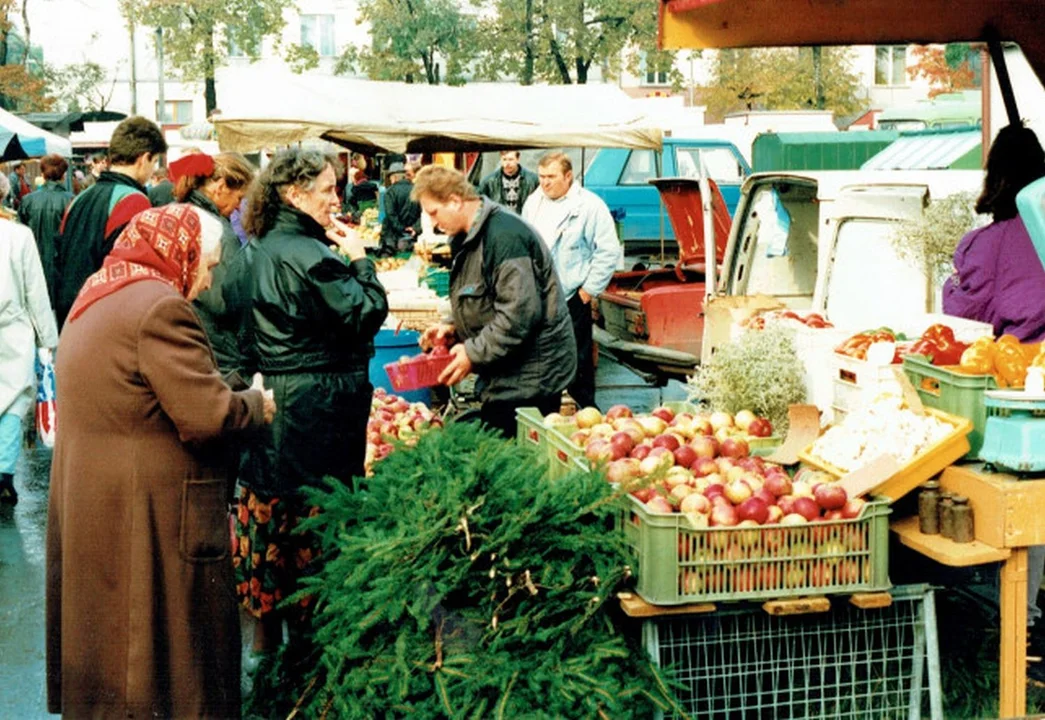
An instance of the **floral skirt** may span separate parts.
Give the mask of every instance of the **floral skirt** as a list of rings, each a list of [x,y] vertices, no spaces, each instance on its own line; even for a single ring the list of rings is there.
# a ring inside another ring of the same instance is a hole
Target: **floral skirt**
[[[311,535],[293,532],[301,520],[318,512],[318,508],[305,506],[296,500],[256,494],[249,489],[240,487],[234,518],[233,539],[233,561],[237,595],[246,610],[258,618],[272,612],[281,601],[296,591],[299,578],[316,570],[315,561],[319,554],[317,544]],[[299,600],[298,607],[306,615],[312,603],[311,596]]]

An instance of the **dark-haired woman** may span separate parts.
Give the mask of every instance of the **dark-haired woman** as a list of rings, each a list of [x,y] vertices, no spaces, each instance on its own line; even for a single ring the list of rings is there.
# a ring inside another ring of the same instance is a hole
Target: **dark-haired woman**
[[[174,197],[176,202],[188,203],[206,212],[221,222],[223,229],[221,244],[221,261],[214,270],[211,288],[200,294],[193,304],[212,346],[219,369],[224,374],[234,371],[244,372],[243,359],[238,337],[243,319],[244,308],[225,301],[226,279],[233,262],[246,262],[246,258],[237,258],[241,249],[241,245],[228,218],[244,198],[254,177],[254,167],[238,153],[226,152],[215,156],[199,153],[184,156],[170,165],[171,176],[174,180]],[[249,273],[249,269],[243,268],[243,273]]]
[[[274,607],[294,590],[298,579],[316,555],[308,537],[292,533],[299,520],[310,512],[299,491],[330,476],[346,482],[364,473],[365,431],[373,391],[367,372],[375,337],[387,314],[387,300],[372,261],[366,258],[360,237],[331,218],[338,208],[334,159],[319,152],[294,149],[278,154],[258,178],[250,193],[243,226],[253,239],[245,249],[250,255],[248,336],[243,343],[248,352],[250,371],[261,371],[280,408],[279,417],[260,442],[252,447],[243,473],[237,521],[237,589],[247,610],[261,620],[255,638],[256,650],[272,649],[279,642],[281,621]],[[347,264],[329,248],[336,243],[350,259]],[[293,637],[294,624],[306,616],[286,615]]]
[[[954,257],[955,273],[944,283],[943,304],[945,313],[993,324],[995,336],[1010,334],[1025,342],[1045,340],[1045,271],[1016,207],[1015,196],[1031,182],[1045,175],[1045,153],[1034,132],[1028,128],[1010,125],[1000,130],[989,151],[983,191],[976,204],[977,212],[992,215],[993,223],[967,234],[959,244]],[[1032,640],[1033,655],[1045,649],[1045,639],[1037,597],[1045,570],[1045,546],[1033,546],[1028,549],[1028,624]],[[1038,680],[1045,680],[1041,663],[1031,663],[1027,671]]]
[[[1009,125],[999,132],[989,151],[984,188],[976,204],[976,212],[992,215],[993,222],[966,235],[957,247],[954,258],[955,273],[946,281],[943,292],[943,305],[945,313],[989,323],[994,327],[995,335],[1012,334],[1025,343],[1045,339],[1045,272],[1022,220],[1017,213],[1015,197],[1028,184],[1045,175],[1045,153],[1034,132],[1029,128]]]

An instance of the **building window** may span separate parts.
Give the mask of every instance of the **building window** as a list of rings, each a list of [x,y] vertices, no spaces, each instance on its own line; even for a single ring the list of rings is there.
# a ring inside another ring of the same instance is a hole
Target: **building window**
[[[301,29],[301,45],[315,49],[320,56],[325,57],[335,56],[334,27],[334,15],[326,14],[322,15],[300,15]]]
[[[906,46],[881,46],[875,48],[875,74],[874,79],[875,85],[884,86],[907,86],[907,51]]]
[[[165,116],[160,119],[159,112],[159,102],[156,100],[156,105],[157,117],[161,123],[172,124],[190,124],[193,120],[193,102],[190,100],[166,100],[164,104],[166,109]]]
[[[645,53],[642,53],[640,61],[639,71],[640,81],[643,86],[665,86],[669,84],[668,73],[668,69],[659,69],[651,66]]]

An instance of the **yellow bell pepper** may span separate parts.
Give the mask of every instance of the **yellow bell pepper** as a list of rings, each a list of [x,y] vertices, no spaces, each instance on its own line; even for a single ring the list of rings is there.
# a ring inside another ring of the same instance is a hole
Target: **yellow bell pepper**
[[[1018,343],[1004,342],[999,341],[995,362],[995,367],[999,385],[1020,388],[1024,387],[1027,369],[1029,363]]]
[[[994,359],[997,347],[992,338],[984,336],[977,340],[964,351],[960,360],[960,368],[971,374],[991,374],[994,370]]]

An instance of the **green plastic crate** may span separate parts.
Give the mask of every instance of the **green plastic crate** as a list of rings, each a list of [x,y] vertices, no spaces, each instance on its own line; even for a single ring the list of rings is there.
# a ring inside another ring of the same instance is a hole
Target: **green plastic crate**
[[[557,479],[575,471],[587,472],[588,464],[583,452],[569,442],[568,437],[555,429],[545,425],[543,417],[537,408],[527,407],[517,409],[517,442],[522,445],[533,448],[540,460],[547,463],[547,476],[552,479]]]
[[[970,449],[965,458],[978,459],[983,443],[987,420],[984,391],[997,389],[995,378],[990,375],[970,375],[956,372],[945,366],[935,366],[920,356],[906,356],[903,361],[903,368],[917,392],[924,405],[971,420],[973,424],[973,430],[968,436]]]
[[[422,278],[422,282],[440,297],[448,297],[450,288],[450,271],[445,269],[430,267],[426,269]]]
[[[834,602],[828,612],[805,615],[775,616],[747,603],[721,607],[714,613],[643,620],[641,630],[643,643],[654,664],[670,670],[679,714],[704,720],[754,720],[796,718],[831,718],[837,720],[867,720],[871,718],[928,718],[944,720],[936,617],[933,590],[925,584],[893,587],[891,606],[864,610],[845,602]],[[654,718],[660,720],[666,713],[656,712]]]
[[[674,605],[698,602],[770,599],[804,595],[876,591],[888,589],[888,502],[878,500],[868,502],[859,518],[784,526],[694,528],[685,515],[652,513],[639,500],[628,495],[618,520],[635,559],[636,592],[653,605]]]
[[[571,442],[563,430],[572,427],[569,425],[561,425],[548,428],[547,436],[548,450],[549,471],[553,478],[558,478],[575,471],[588,472],[590,466],[583,449]]]

